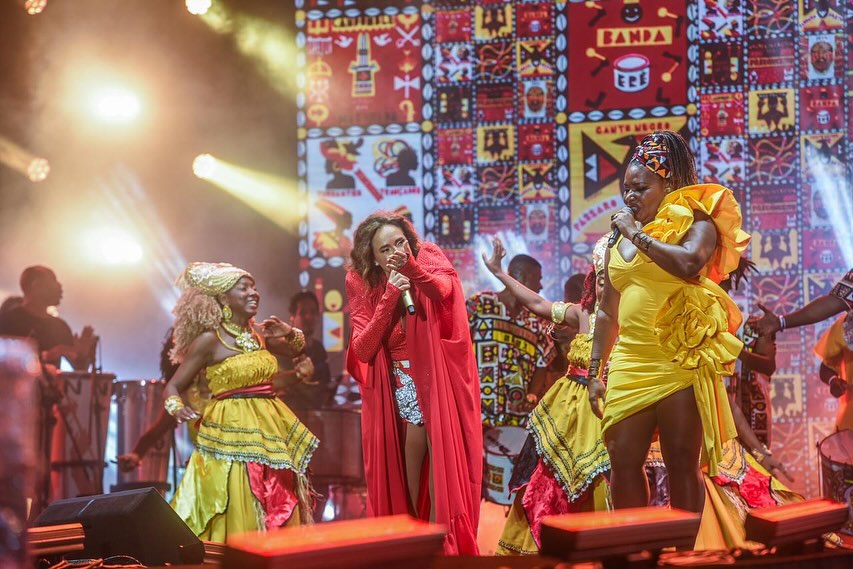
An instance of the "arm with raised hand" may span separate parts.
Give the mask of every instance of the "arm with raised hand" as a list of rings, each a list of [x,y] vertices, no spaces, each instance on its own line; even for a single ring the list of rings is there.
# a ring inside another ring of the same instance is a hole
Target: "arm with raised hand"
[[[552,321],[558,324],[563,323],[575,328],[580,327],[580,310],[566,309],[566,303],[556,303],[549,301],[527,287],[505,272],[502,267],[502,260],[507,254],[501,240],[497,237],[492,238],[492,254],[488,257],[482,252],[482,258],[487,268],[507,289],[520,303],[539,317],[547,321]],[[565,310],[557,311],[558,305]]]
[[[611,227],[619,230],[622,235],[659,266],[669,273],[679,278],[688,279],[695,278],[711,259],[714,253],[718,239],[717,230],[710,216],[700,211],[694,210],[694,221],[681,242],[677,244],[665,243],[653,238],[638,227],[632,210],[626,207],[619,210],[614,216],[611,222]]]
[[[373,360],[390,328],[401,293],[409,288],[409,281],[404,275],[393,271],[389,277],[382,296],[373,310],[369,307],[367,301],[369,289],[360,276],[352,272],[347,273],[346,280],[346,289],[350,310],[352,333],[350,341],[350,348],[358,359],[363,362],[368,363]]]
[[[391,254],[388,259],[388,266],[393,270],[398,271],[404,275],[431,299],[437,302],[441,302],[447,299],[452,293],[452,279],[450,275],[432,271],[425,264],[423,257],[434,253],[429,250],[430,245],[423,244],[418,258],[398,251]],[[443,254],[439,250],[437,254]]]

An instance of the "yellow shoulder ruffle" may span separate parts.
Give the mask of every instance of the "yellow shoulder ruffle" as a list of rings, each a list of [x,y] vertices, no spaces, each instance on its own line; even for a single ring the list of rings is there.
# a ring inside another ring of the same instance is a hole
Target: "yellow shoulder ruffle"
[[[655,218],[644,227],[644,231],[656,240],[671,244],[679,243],[692,225],[694,218],[694,211],[700,211],[711,217],[717,229],[719,238],[714,256],[699,274],[717,283],[726,278],[730,272],[736,268],[740,257],[750,241],[750,235],[742,230],[742,217],[741,210],[730,189],[716,184],[698,184],[685,187],[672,192],[665,197]]]

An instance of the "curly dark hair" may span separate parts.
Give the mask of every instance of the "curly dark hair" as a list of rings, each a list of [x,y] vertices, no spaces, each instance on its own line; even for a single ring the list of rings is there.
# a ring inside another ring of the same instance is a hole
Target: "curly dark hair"
[[[375,287],[380,285],[385,275],[384,270],[375,263],[372,246],[372,240],[378,229],[386,225],[394,225],[401,229],[408,242],[412,253],[417,256],[419,248],[419,238],[411,222],[406,218],[393,212],[379,211],[372,214],[359,224],[354,236],[353,247],[350,257],[351,261],[348,269],[358,273],[370,287]]]
[[[591,267],[587,273],[584,279],[582,296],[580,300],[580,305],[583,310],[588,313],[592,313],[597,302],[596,289],[596,273],[594,267]]]
[[[698,177],[695,165],[695,157],[686,140],[677,132],[663,130],[652,133],[661,136],[665,142],[671,166],[671,173],[672,189],[675,190],[698,183]]]

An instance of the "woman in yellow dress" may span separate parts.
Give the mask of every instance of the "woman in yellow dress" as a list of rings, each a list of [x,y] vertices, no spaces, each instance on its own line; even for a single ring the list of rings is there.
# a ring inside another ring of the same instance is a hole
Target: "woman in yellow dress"
[[[174,347],[170,356],[180,365],[165,389],[165,409],[180,422],[200,419],[196,447],[171,505],[200,539],[225,543],[227,535],[247,531],[272,529],[287,525],[311,522],[311,496],[306,470],[318,441],[274,393],[272,380],[278,371],[277,359],[267,348],[286,355],[294,355],[304,347],[304,334],[273,316],[256,328],[253,319],[258,309],[259,299],[254,280],[248,272],[225,263],[191,263],[177,281],[184,291],[175,308]],[[201,417],[179,396],[200,372],[204,372],[212,397]]]
[[[583,297],[579,304],[548,301],[501,270],[501,260],[506,253],[500,239],[494,238],[492,257],[483,256],[486,266],[521,303],[541,318],[550,320],[556,325],[567,325],[578,330],[567,355],[568,365],[566,373],[545,394],[531,413],[527,429],[531,432],[526,448],[531,442],[535,443],[535,468],[516,482],[516,472],[513,476],[516,494],[496,551],[499,555],[534,554],[540,550],[541,522],[544,516],[587,511],[603,511],[609,509],[609,492],[606,478],[610,469],[610,462],[601,435],[601,423],[588,404],[587,377],[595,318],[594,307],[601,294],[604,282],[604,258],[606,238],[597,243],[593,252],[593,267],[587,277]],[[517,461],[516,468],[523,468]]]
[[[700,463],[707,464],[711,475],[717,474],[723,443],[735,436],[735,427],[721,375],[730,375],[742,345],[735,335],[742,318],[737,307],[717,284],[735,267],[750,238],[741,228],[741,211],[730,190],[715,184],[698,184],[692,155],[685,141],[676,133],[661,130],[645,137],[634,153],[624,178],[622,196],[627,207],[614,214],[612,225],[621,235],[615,247],[607,251],[604,292],[598,309],[589,375],[589,398],[594,411],[602,417],[602,430],[611,461],[611,493],[615,508],[640,507],[648,504],[649,493],[644,466],[654,434],[658,430],[662,455],[669,474],[672,506],[685,510],[702,513],[704,493]],[[599,377],[602,362],[609,360],[607,392]]]

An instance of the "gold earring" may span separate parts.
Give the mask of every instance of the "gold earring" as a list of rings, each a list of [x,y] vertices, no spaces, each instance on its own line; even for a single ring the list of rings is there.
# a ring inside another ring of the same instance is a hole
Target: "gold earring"
[[[226,321],[230,321],[233,316],[233,312],[230,306],[226,305],[222,307],[223,320]]]

